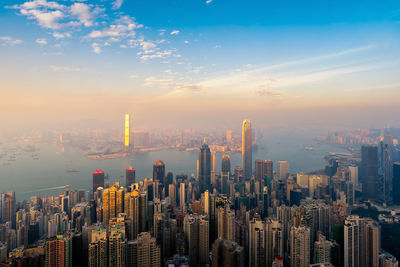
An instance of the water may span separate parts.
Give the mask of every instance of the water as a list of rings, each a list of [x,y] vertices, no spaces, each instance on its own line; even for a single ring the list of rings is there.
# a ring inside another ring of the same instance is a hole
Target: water
[[[175,174],[183,173],[188,175],[195,174],[198,156],[198,151],[181,151],[171,150],[142,153],[135,153],[126,158],[102,160],[91,160],[86,158],[82,152],[67,145],[63,148],[56,144],[50,143],[34,144],[40,150],[38,160],[33,159],[30,153],[23,153],[17,156],[17,160],[8,165],[0,167],[0,192],[14,190],[18,200],[28,199],[31,195],[39,195],[43,196],[56,195],[63,191],[65,185],[69,185],[71,189],[91,189],[92,178],[91,173],[97,169],[102,169],[109,175],[111,184],[118,179],[124,185],[124,181],[125,169],[130,165],[134,166],[138,180],[145,178],[152,177],[152,164],[160,158],[166,165],[166,171],[171,171]],[[288,160],[290,167],[290,173],[305,172],[321,169],[327,164],[323,157],[329,152],[346,152],[330,145],[318,144],[312,139],[313,135],[297,133],[287,133],[283,134],[266,136],[260,140],[258,150],[253,152],[253,161],[257,159],[270,159],[274,161],[274,169],[278,160]],[[241,153],[231,153],[231,167],[241,166]],[[220,171],[221,159],[221,153],[217,153],[217,171]],[[304,146],[313,146],[313,151],[304,150]],[[69,173],[65,171],[69,169],[76,169],[80,172]]]

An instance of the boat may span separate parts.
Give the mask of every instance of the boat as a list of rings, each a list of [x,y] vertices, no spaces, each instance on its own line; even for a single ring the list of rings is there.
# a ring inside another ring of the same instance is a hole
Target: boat
[[[311,147],[304,147],[304,149],[308,151],[312,151],[314,149]]]
[[[73,169],[69,169],[65,171],[68,173],[72,173],[81,172],[79,170]]]

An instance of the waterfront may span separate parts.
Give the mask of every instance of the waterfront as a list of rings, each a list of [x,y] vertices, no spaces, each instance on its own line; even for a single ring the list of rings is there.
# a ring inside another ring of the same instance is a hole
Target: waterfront
[[[175,174],[183,173],[189,175],[196,173],[196,163],[198,156],[198,151],[185,151],[169,150],[135,153],[125,158],[98,160],[87,159],[82,152],[67,145],[63,147],[54,143],[38,143],[34,145],[41,150],[37,153],[39,159],[35,159],[28,153],[21,153],[10,165],[0,166],[0,192],[14,190],[18,200],[26,199],[33,195],[56,195],[63,191],[65,185],[70,185],[70,189],[90,189],[92,181],[91,174],[96,169],[103,169],[109,176],[111,184],[118,179],[124,184],[125,169],[131,165],[137,170],[137,179],[140,180],[145,178],[152,177],[152,164],[160,158],[166,164],[166,171],[171,171]],[[270,159],[274,161],[274,170],[278,160],[289,160],[291,173],[312,171],[323,168],[326,164],[324,156],[330,152],[345,152],[347,151],[328,144],[318,144],[313,138],[313,134],[297,133],[290,133],[269,135],[265,134],[258,144],[258,150],[253,152],[253,160],[260,159]],[[231,154],[231,164],[233,168],[241,165],[241,154],[236,152]],[[217,171],[220,171],[221,153],[217,153]],[[313,146],[312,152],[303,148],[307,146]],[[77,170],[70,172],[66,170]]]

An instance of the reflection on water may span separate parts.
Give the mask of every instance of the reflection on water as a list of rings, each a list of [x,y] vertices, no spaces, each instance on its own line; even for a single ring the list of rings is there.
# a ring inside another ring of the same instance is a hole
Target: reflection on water
[[[184,173],[190,175],[196,173],[196,163],[199,153],[195,151],[179,151],[171,150],[142,153],[135,153],[126,158],[103,160],[91,160],[84,157],[83,153],[66,145],[61,147],[57,144],[42,143],[34,145],[41,151],[35,160],[30,154],[20,153],[10,165],[0,166],[0,191],[14,190],[19,200],[38,194],[43,195],[55,195],[62,191],[65,185],[69,184],[71,189],[91,189],[91,173],[96,169],[103,169],[109,176],[111,184],[118,179],[124,184],[125,169],[131,165],[135,167],[138,180],[152,176],[152,164],[160,158],[166,164],[166,171],[171,171],[175,174]],[[324,144],[318,144],[310,136],[291,133],[283,135],[265,137],[258,143],[258,150],[253,152],[253,160],[260,159],[273,159],[275,168],[277,160],[289,160],[290,170],[293,173],[304,171],[305,172],[323,168],[326,163],[323,157],[329,152],[344,152],[343,150]],[[232,169],[241,165],[241,153],[232,153],[231,158]],[[222,154],[217,153],[217,170],[219,172]],[[303,148],[307,146],[313,147],[312,152]]]

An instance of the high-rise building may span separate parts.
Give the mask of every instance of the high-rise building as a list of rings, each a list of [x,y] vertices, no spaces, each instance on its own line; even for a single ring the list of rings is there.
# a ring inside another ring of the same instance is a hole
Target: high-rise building
[[[244,178],[249,180],[251,178],[252,174],[252,131],[251,124],[250,120],[245,120],[243,121],[242,132],[242,166],[244,173]]]
[[[46,253],[45,251],[46,259],[46,267],[72,267],[72,241],[70,237],[65,237],[62,235],[57,236],[51,239],[46,242]]]
[[[400,162],[397,162],[393,163],[393,204],[396,205],[400,205]]]
[[[298,227],[292,227],[290,234],[290,259],[291,267],[308,267],[310,263],[311,233],[309,227],[303,226],[302,225]]]
[[[221,168],[221,172],[226,173],[231,173],[231,166],[230,155],[224,154],[222,157]]]
[[[274,219],[269,218],[265,220],[266,236],[266,266],[268,267],[272,267],[272,264],[274,260],[278,257],[283,257],[284,255],[284,242],[283,230],[280,222],[279,221]]]
[[[98,189],[96,188],[103,187],[104,189],[104,180],[105,176],[103,171],[101,170],[97,170],[92,174],[93,180],[93,192],[94,192]]]
[[[211,189],[211,154],[209,146],[206,144],[206,140],[204,140],[204,143],[201,148],[199,152],[199,178],[200,192],[203,192],[208,189]]]
[[[382,187],[378,175],[379,164],[378,163],[378,153],[377,146],[373,145],[363,145],[361,149],[361,174],[360,178],[361,178],[363,197],[366,199],[378,200],[382,197],[381,192]]]
[[[288,178],[289,172],[289,162],[287,161],[278,161],[277,168],[277,174],[279,179],[284,180]]]
[[[157,160],[153,165],[153,181],[159,180],[157,181],[161,182],[164,186],[166,176],[165,175],[165,165],[161,160]]]
[[[325,238],[325,237],[321,232],[318,236],[318,240],[314,242],[314,257],[313,262],[316,263],[320,263],[331,262],[331,249],[333,245],[333,243]]]
[[[123,188],[117,189],[117,187],[116,186],[112,186],[109,188],[104,189],[103,194],[103,223],[104,225],[108,225],[110,219],[115,218],[119,215],[117,214],[123,213],[124,209],[124,192]]]
[[[219,238],[215,240],[212,246],[212,262],[211,266],[214,267],[222,266],[239,267],[244,267],[245,265],[244,248],[240,246],[236,243],[232,241],[224,239]]]
[[[14,230],[16,227],[16,201],[15,192],[13,191],[8,191],[10,192],[1,193],[0,197],[0,201],[2,205],[0,210],[1,216],[1,221],[2,223],[11,222],[11,226]]]
[[[130,148],[133,143],[131,139],[131,135],[130,120],[130,116],[129,114],[125,114],[125,123],[124,140],[124,145],[126,149],[130,149]]]
[[[130,165],[128,169],[126,169],[126,187],[129,191],[130,190],[130,186],[135,183],[136,183],[136,170],[131,166]]]
[[[204,216],[199,216],[199,261],[200,265],[205,266],[209,265],[209,222],[208,215],[202,215]]]
[[[359,174],[359,170],[357,165],[351,165],[348,167],[349,171],[350,181],[354,183],[352,184],[356,185],[354,186],[358,185]]]
[[[229,205],[224,206],[226,207],[220,207],[218,210],[218,238],[234,241],[235,239],[235,231],[234,227],[235,219],[235,212],[230,210]]]
[[[185,184],[183,183],[181,183],[179,189],[179,200],[181,211],[185,211],[186,209],[186,197]]]
[[[262,220],[258,218],[253,218],[249,223],[249,242],[248,240],[249,248],[249,262],[248,266],[253,267],[265,266],[266,261],[265,260],[266,255],[265,238],[265,226]]]
[[[132,236],[131,236],[126,237],[130,240],[131,239],[136,239],[136,238],[139,233],[139,210],[140,212],[139,203],[139,194],[138,190],[135,190],[125,195],[125,209],[124,213],[126,213],[131,220],[132,222]]]
[[[257,180],[261,180],[265,178],[264,161],[262,160],[256,160],[255,163],[255,179]]]
[[[186,246],[188,250],[189,260],[189,266],[195,266],[198,264],[199,260],[199,248],[200,244],[199,239],[199,220],[198,216],[194,215],[186,215],[184,218],[184,225],[183,225],[186,243]]]
[[[135,241],[130,241],[127,243],[126,258],[126,266],[143,267],[161,267],[161,251],[160,247],[156,244],[156,239],[151,237],[151,234],[148,232],[141,232]]]

